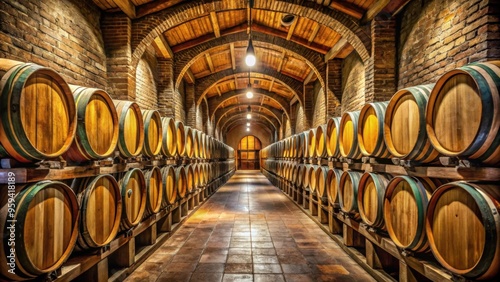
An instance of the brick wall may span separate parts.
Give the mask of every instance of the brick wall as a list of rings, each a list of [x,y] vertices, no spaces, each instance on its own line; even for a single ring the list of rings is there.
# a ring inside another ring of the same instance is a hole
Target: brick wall
[[[15,0],[11,1],[0,1],[0,57],[39,64],[50,67],[59,72],[68,83],[91,87],[106,88],[106,57],[99,24],[100,12],[96,5],[90,0]]]
[[[158,68],[154,50],[151,46],[140,61],[137,68],[136,73],[136,97],[135,101],[144,109],[158,109],[157,80],[157,70]]]
[[[292,109],[292,113],[294,113],[296,118],[295,121],[295,132],[298,133],[302,132],[303,131],[307,129],[304,126],[304,120],[305,118],[304,111],[303,107],[298,104],[300,103],[296,103]]]
[[[354,52],[347,57],[345,59],[342,66],[342,91],[341,112],[358,110],[362,108],[365,102],[365,68],[359,56]]]
[[[226,138],[225,143],[232,147],[235,151],[236,154],[238,146],[240,140],[244,137],[249,135],[249,133],[254,136],[258,138],[261,142],[263,148],[267,146],[272,143],[272,133],[267,129],[257,124],[253,124],[251,128],[251,132],[246,132],[246,124],[239,125],[241,126],[236,126],[228,132],[225,137]]]
[[[315,95],[314,104],[314,112],[311,126],[314,128],[318,127],[318,126],[326,123],[326,111],[327,113],[326,105],[326,101],[324,92],[319,83],[320,82],[316,82],[315,84],[314,91]]]
[[[434,82],[445,72],[475,61],[481,61],[500,57],[499,12],[500,0],[413,0],[404,10],[400,17],[400,31],[398,54],[399,62],[399,75],[398,88],[406,87]]]
[[[180,121],[186,124],[186,115],[184,99],[185,95],[185,84],[183,83],[182,82],[177,90],[178,91],[174,91],[173,96],[173,102],[174,116],[176,121]]]

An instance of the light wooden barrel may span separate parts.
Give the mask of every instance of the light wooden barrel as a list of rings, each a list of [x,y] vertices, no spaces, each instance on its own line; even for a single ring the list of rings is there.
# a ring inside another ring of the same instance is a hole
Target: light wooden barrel
[[[306,143],[306,133],[304,132],[302,132],[297,135],[297,158],[303,158],[305,155],[305,151],[307,146],[305,145]]]
[[[298,174],[296,183],[296,187],[300,189],[304,187],[303,186],[305,179],[306,169],[306,165],[302,164],[300,164],[298,170]]]
[[[205,185],[211,181],[210,176],[209,169],[209,165],[208,163],[204,163],[202,164],[203,170],[202,169],[203,173],[203,177],[204,181],[203,185]]]
[[[195,129],[192,129],[193,148],[193,154],[192,154],[194,158],[199,159],[200,157],[200,147],[199,149],[200,144],[199,135],[199,131]]]
[[[174,120],[171,118],[165,117],[161,117],[162,123],[162,129],[163,133],[162,138],[162,147],[161,151],[164,156],[171,157],[175,157],[177,152],[176,133],[176,129]]]
[[[356,218],[359,217],[359,212],[357,202],[359,181],[362,175],[362,173],[355,171],[344,171],[340,177],[338,194],[339,198],[339,204],[341,210],[352,215]]]
[[[434,193],[431,198],[427,209],[426,230],[431,250],[436,258],[444,267],[453,272],[471,279],[491,279],[497,277],[500,269],[500,185],[460,181],[442,185]]]
[[[333,207],[339,208],[339,197],[340,181],[343,171],[339,169],[329,169],[327,176],[327,188],[326,186],[328,201]]]
[[[186,135],[185,128],[183,123],[179,121],[177,121],[175,122],[176,134],[177,154],[181,157],[185,155],[185,151]]]
[[[430,93],[434,85],[424,85],[411,87],[399,90],[395,93],[389,102],[384,119],[384,140],[389,151],[394,157],[426,163],[434,161],[438,156],[438,152],[433,148],[427,136],[426,130],[425,111]]]
[[[195,187],[195,180],[194,165],[187,165],[186,167],[185,165],[186,179],[186,184],[187,194],[192,193]]]
[[[175,170],[173,166],[165,166],[161,168],[162,176],[162,180],[163,194],[164,198],[163,207],[170,206],[168,205],[173,205],[177,200],[177,195],[178,193],[176,185],[176,177]]]
[[[10,156],[20,162],[28,162],[58,157],[68,150],[73,141],[76,129],[76,112],[74,99],[68,84],[56,73],[52,69],[29,63],[23,63],[0,58],[0,149],[0,157]]]
[[[360,111],[356,111],[354,112],[345,112],[342,117],[340,124],[339,146],[340,154],[344,157],[352,159],[361,159],[362,155],[358,145],[357,130]]]
[[[426,113],[427,132],[430,140],[435,149],[445,155],[462,157],[477,160],[485,164],[494,165],[500,165],[500,60],[481,63],[475,63],[447,72],[438,80],[429,97]]]
[[[145,211],[146,205],[147,191],[143,172],[139,168],[134,168],[125,173],[120,177],[119,184],[121,192],[122,202],[123,207],[122,210],[122,218],[120,228],[122,230],[127,230],[132,228],[139,224]]]
[[[390,158],[391,156],[385,144],[383,131],[385,114],[387,106],[389,102],[377,102],[375,103],[368,103],[360,110],[359,120],[357,130],[358,143],[362,154],[365,156],[370,156],[380,158]]]
[[[316,157],[316,129],[309,129],[311,130],[307,131],[307,142],[306,147],[307,145],[307,151],[305,155],[305,157],[313,158]]]
[[[162,186],[163,183],[162,178],[162,173],[159,167],[155,166],[150,169],[143,170],[145,180],[146,188],[146,206],[145,215],[149,215],[157,213],[160,211],[164,198],[163,194],[164,190]]]
[[[317,127],[316,130],[315,138],[316,142],[315,149],[316,147],[316,155],[317,157],[321,157],[323,158],[328,156],[327,146],[326,139],[326,128],[327,128],[326,124]]]
[[[79,162],[96,159],[102,159],[107,157],[114,153],[118,142],[119,126],[117,112],[113,102],[108,94],[104,90],[71,85],[70,87],[73,92],[77,111],[77,128],[74,141],[69,149],[65,154],[66,157],[75,162]]]
[[[193,149],[194,144],[193,137],[192,128],[188,126],[184,126],[185,134],[185,145],[184,156],[190,158],[192,158],[194,154],[194,147]]]
[[[318,166],[316,169],[315,173],[316,185],[316,189],[315,189],[319,199],[325,201],[327,200],[327,184],[328,174],[329,168],[325,166]]]
[[[142,153],[148,157],[152,157],[157,155],[161,152],[162,146],[162,124],[161,117],[158,111],[154,110],[142,110],[144,125],[144,143]]]
[[[93,248],[98,248],[107,245],[115,238],[120,226],[122,211],[122,200],[119,185],[113,176],[104,174],[93,177],[75,179],[72,184],[72,188],[77,195],[78,201],[80,207],[79,234],[76,247],[80,250],[85,250]]]
[[[385,229],[383,210],[383,206],[386,187],[391,179],[391,176],[387,174],[375,173],[364,173],[359,180],[357,203],[360,216],[363,222],[370,226],[381,229]]]
[[[194,181],[193,186],[194,189],[199,187],[200,185],[201,180],[200,177],[199,165],[197,164],[192,164],[193,170],[193,177]]]
[[[117,111],[119,124],[119,133],[118,148],[122,156],[127,157],[134,157],[140,154],[142,150],[144,142],[144,127],[143,116],[141,111],[139,105],[134,102],[129,101],[113,100]]]
[[[42,181],[34,184],[24,185],[16,185],[13,198],[15,203],[14,212],[9,211],[9,188],[5,185],[0,187],[0,226],[4,238],[3,245],[0,249],[1,274],[9,281],[18,280],[25,280],[55,271],[68,259],[75,245],[78,235],[78,227],[79,209],[77,199],[73,191],[65,183],[54,181]],[[15,237],[15,246],[7,246],[8,239]],[[11,254],[11,248],[15,249],[14,258],[8,258]],[[15,266],[15,272],[11,273],[7,271]],[[7,229],[13,225],[14,229]]]
[[[188,183],[187,178],[187,174],[186,170],[183,166],[179,166],[181,167],[176,168],[175,173],[176,184],[177,192],[178,197],[182,199],[186,196],[188,187],[187,188]]]
[[[298,176],[298,172],[299,168],[298,164],[294,163],[292,167],[291,176],[291,183],[295,184],[297,180]]]
[[[333,157],[337,158],[341,156],[340,153],[339,145],[340,127],[340,123],[341,117],[333,117],[335,118],[330,118],[327,123],[326,131],[326,135],[327,151],[329,157]]]
[[[304,189],[304,190],[309,191],[312,193],[315,193],[316,184],[315,173],[317,166],[318,165],[306,165],[306,169],[304,181],[303,185]]]
[[[396,176],[387,184],[384,200],[384,219],[387,230],[391,238],[398,247],[410,250],[416,252],[423,252],[428,251],[429,247],[425,232],[425,216],[428,203],[432,193],[436,189],[436,185],[428,178],[421,178],[406,176]]]

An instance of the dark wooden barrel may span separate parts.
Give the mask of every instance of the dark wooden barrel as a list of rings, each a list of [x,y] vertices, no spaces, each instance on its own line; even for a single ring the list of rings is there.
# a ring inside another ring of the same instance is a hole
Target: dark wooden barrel
[[[177,200],[177,195],[178,193],[176,185],[176,177],[175,170],[173,166],[165,166],[161,168],[162,176],[162,182],[164,201],[162,206],[165,207],[171,205],[173,205]]]
[[[500,61],[492,61],[470,64],[448,72],[438,80],[429,97],[426,114],[427,133],[434,148],[442,154],[449,156],[455,156],[477,160],[485,164],[494,165],[500,165]]]
[[[121,155],[127,158],[136,156],[140,154],[142,150],[144,142],[144,127],[143,116],[141,111],[139,105],[134,102],[129,101],[113,100],[118,114],[119,130],[118,148]]]
[[[315,147],[316,149],[316,155],[317,157],[321,157],[323,158],[328,156],[326,138],[326,130],[327,126],[325,125],[321,125],[316,128],[316,133],[315,137],[316,143]]]
[[[362,175],[362,172],[352,171],[344,171],[340,177],[338,194],[339,196],[339,203],[341,210],[352,215],[355,219],[359,216],[359,212],[357,202],[359,181]]]
[[[307,147],[305,144],[306,144],[306,138],[307,140],[306,133],[304,132],[300,132],[302,133],[297,134],[297,158],[303,158],[305,155],[305,151]]]
[[[122,218],[120,228],[122,230],[127,230],[137,226],[140,222],[145,211],[147,194],[144,174],[140,169],[135,168],[125,172],[121,178],[120,176],[119,184],[121,192],[122,202],[123,207],[122,210]]]
[[[79,234],[76,247],[80,250],[87,250],[93,248],[99,248],[108,244],[114,239],[119,229],[122,213],[122,200],[119,185],[113,176],[107,174],[104,174],[93,177],[85,178],[78,178],[73,181],[72,188],[77,195],[78,201],[80,207]]]
[[[179,121],[177,121],[175,122],[176,134],[177,154],[181,157],[183,157],[185,155],[185,151],[186,135],[185,128],[183,123]]]
[[[358,123],[360,111],[353,112],[346,112],[344,113],[340,122],[339,148],[341,156],[352,159],[360,159],[362,156],[360,148],[359,150],[357,133]]]
[[[326,132],[326,145],[328,156],[337,158],[341,156],[340,153],[339,145],[340,129],[340,123],[341,117],[333,117],[335,118],[330,118],[327,123]]]
[[[389,102],[384,119],[384,140],[389,151],[394,157],[426,163],[434,161],[438,157],[438,153],[431,144],[427,136],[426,129],[425,112],[429,96],[434,85],[430,84],[405,88],[397,91],[393,96]]]
[[[388,174],[376,173],[364,173],[359,180],[357,203],[361,219],[368,225],[380,229],[385,229],[383,210],[383,206],[386,187],[392,177]]]
[[[296,181],[296,187],[300,189],[304,186],[303,185],[305,178],[306,169],[306,165],[303,164],[299,164],[297,180]]]
[[[445,184],[439,187],[433,194],[428,204],[426,220],[426,232],[432,252],[440,264],[453,273],[464,276],[470,279],[478,279],[483,280],[497,278],[500,268],[500,185],[496,184],[476,183],[460,181]]]
[[[34,64],[18,62],[0,58],[0,76],[2,80],[0,84],[0,148],[0,157],[10,156],[20,162],[28,162],[58,157],[68,150],[73,141],[76,129],[76,113],[75,102],[71,91],[64,79],[51,69]]]
[[[70,87],[73,92],[77,111],[77,128],[74,141],[68,151],[65,153],[65,157],[76,162],[81,162],[89,160],[106,158],[114,152],[118,143],[119,127],[117,112],[113,102],[108,94],[104,90],[71,85]]]
[[[331,205],[336,208],[340,207],[339,206],[339,197],[340,181],[343,171],[339,169],[333,168],[328,171],[327,178],[327,188],[326,186],[328,200]]]
[[[163,132],[162,141],[162,147],[161,151],[164,156],[171,157],[175,157],[177,152],[176,133],[176,129],[174,120],[171,118],[165,117],[161,117],[162,123],[162,128]]]
[[[25,280],[55,271],[68,259],[75,245],[78,235],[79,209],[77,199],[72,189],[62,182],[54,181],[42,181],[34,184],[24,185],[16,185],[14,189],[9,190],[7,185],[0,186],[0,225],[4,238],[3,244],[0,250],[1,273],[8,281],[19,280]],[[7,246],[7,238],[15,237],[15,246]],[[16,212],[9,212],[9,200],[13,196],[15,207],[10,207]],[[7,258],[12,254],[10,248],[14,248],[14,258]],[[14,273],[8,272],[12,268],[16,268]],[[10,197],[9,192],[15,194]],[[10,228],[14,223],[14,229]]]
[[[148,157],[152,157],[157,155],[161,152],[162,146],[162,124],[161,117],[158,111],[154,110],[142,110],[144,125],[144,143],[142,153]]]
[[[163,194],[164,190],[162,186],[162,174],[160,168],[156,166],[152,167],[143,171],[145,179],[146,189],[146,206],[145,215],[149,215],[157,213],[160,211],[164,198]]]
[[[177,192],[178,197],[182,199],[186,196],[188,187],[186,186],[188,185],[187,180],[186,169],[182,166],[176,168],[175,173],[176,184]]]
[[[390,158],[391,156],[385,144],[383,131],[385,114],[388,102],[378,102],[374,103],[368,103],[361,109],[359,119],[357,130],[358,144],[362,154],[365,156],[370,156],[380,158]]]
[[[384,200],[384,219],[387,231],[394,242],[398,247],[416,252],[423,252],[428,251],[429,247],[425,231],[425,216],[428,203],[432,193],[437,187],[435,183],[427,178],[421,178],[406,176],[396,176],[387,184]]]

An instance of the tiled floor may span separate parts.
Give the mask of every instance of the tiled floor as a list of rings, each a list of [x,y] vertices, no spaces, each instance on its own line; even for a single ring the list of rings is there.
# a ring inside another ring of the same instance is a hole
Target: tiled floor
[[[259,171],[238,171],[226,185],[222,187],[197,211],[185,222],[183,226],[135,271],[125,281],[201,281],[206,282],[219,281],[375,281],[359,266],[320,228],[278,189],[271,185]]]

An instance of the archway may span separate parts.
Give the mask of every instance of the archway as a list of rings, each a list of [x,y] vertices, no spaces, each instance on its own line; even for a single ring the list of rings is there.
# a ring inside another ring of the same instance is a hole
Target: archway
[[[241,139],[238,145],[237,155],[238,159],[238,170],[256,170],[260,169],[259,153],[262,148],[261,141],[256,137],[252,135],[247,135]]]

